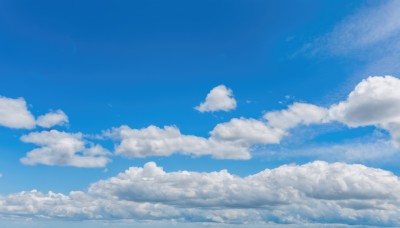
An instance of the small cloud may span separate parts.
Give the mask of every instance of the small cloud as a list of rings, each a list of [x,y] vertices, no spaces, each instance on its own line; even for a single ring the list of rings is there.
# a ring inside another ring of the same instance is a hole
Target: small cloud
[[[47,113],[47,114],[40,116],[37,118],[36,123],[38,126],[46,128],[50,128],[57,125],[63,125],[68,123],[69,122],[68,117],[62,110],[58,110],[56,111]]]
[[[3,126],[11,128],[20,128],[31,129],[35,127],[35,121],[34,117],[28,109],[25,99],[21,98],[14,99],[0,96],[0,126]]]
[[[211,90],[207,96],[205,101],[200,104],[200,105],[195,107],[195,109],[201,112],[208,112],[223,111],[227,111],[234,110],[235,109],[237,105],[236,101],[233,97],[233,93],[231,89],[228,88],[224,85],[219,85]]]
[[[28,152],[26,156],[20,159],[23,164],[30,165],[35,165],[40,164],[54,166],[63,166],[86,167],[90,168],[99,167],[105,167],[110,160],[107,156],[111,154],[105,149],[102,146],[87,142],[83,137],[82,133],[77,133],[73,134],[54,130],[49,131],[33,132],[22,136],[21,140],[26,143],[32,143],[37,145],[40,147]]]

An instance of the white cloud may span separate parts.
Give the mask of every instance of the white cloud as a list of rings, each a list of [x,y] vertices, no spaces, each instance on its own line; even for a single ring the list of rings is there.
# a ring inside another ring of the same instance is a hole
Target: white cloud
[[[24,98],[20,98],[14,99],[0,96],[0,126],[3,126],[11,128],[17,128],[32,129],[38,126],[46,128],[50,128],[56,125],[62,125],[68,123],[68,118],[66,114],[61,110],[54,111],[40,116],[36,119],[28,109],[26,102]]]
[[[262,117],[267,121],[253,119],[239,118],[240,119],[234,118],[227,122],[218,124],[210,133],[212,137],[218,140],[236,142],[244,144],[250,147],[255,144],[279,144],[283,137],[288,135],[288,131],[300,125],[320,124],[327,122],[328,110],[325,108],[305,103],[295,103],[284,110],[268,112]]]
[[[302,103],[298,103],[296,102],[288,107],[288,108],[284,110],[268,112],[264,115],[264,119],[268,120],[268,125],[272,127],[277,128],[284,130],[290,129],[295,127],[301,124],[305,125],[314,124],[318,124],[322,123],[327,122],[327,116],[328,110],[325,108],[317,106],[312,104]]]
[[[334,105],[330,109],[330,115],[332,119],[340,121],[352,127],[374,125],[393,122],[400,122],[400,80],[391,76],[385,76],[381,77],[378,76],[374,77],[370,77],[361,81],[349,95],[346,100]]]
[[[190,135],[183,135],[176,126],[166,126],[162,128],[151,126],[141,129],[132,129],[127,126],[122,126],[118,128],[114,128],[110,131],[105,133],[105,135],[120,141],[120,144],[116,147],[115,152],[117,154],[121,154],[130,157],[163,156],[168,156],[174,153],[179,153],[197,156],[204,155],[211,155],[216,158],[233,159],[249,159],[250,155],[247,146],[221,141],[215,140],[212,138],[206,138]]]
[[[37,118],[36,123],[38,126],[46,128],[50,128],[57,125],[63,125],[68,123],[68,116],[61,110],[55,110],[57,111],[47,113],[47,114],[40,116]]]
[[[90,193],[100,195],[115,196],[119,199],[140,202],[160,202],[170,205],[175,205],[183,207],[214,207],[237,208],[261,208],[265,206],[284,205],[291,202],[298,202],[307,198],[317,200],[381,200],[400,199],[400,182],[398,177],[389,172],[360,165],[350,165],[342,163],[329,163],[318,161],[299,166],[295,165],[285,165],[272,170],[266,170],[244,178],[233,175],[224,170],[218,172],[202,173],[182,171],[167,173],[153,162],[148,163],[142,168],[131,168],[115,177],[104,181],[100,181],[91,185],[89,189]],[[393,201],[397,205],[399,202]]]
[[[387,130],[391,133],[394,143],[400,146],[400,133],[398,129],[400,125],[400,80],[392,76],[384,76],[382,77],[376,76],[374,77],[370,77],[360,82],[350,94],[346,100],[332,106],[329,111],[330,117],[333,120],[337,120],[351,127],[368,126],[372,125]]]
[[[27,108],[26,102],[23,98],[19,98],[15,99],[11,98],[3,97],[0,96],[0,126],[3,126],[11,128],[20,128],[31,129],[35,127],[35,120],[33,116]]]
[[[167,172],[152,162],[146,164],[143,168],[133,167],[109,179],[93,183],[87,192],[72,192],[66,195],[49,192],[47,194],[36,191],[18,193],[0,196],[0,215],[74,220],[131,219],[138,221],[162,220],[180,222],[203,222],[251,224],[292,223],[305,225],[309,223],[334,223],[366,225],[393,226],[400,225],[400,179],[390,172],[361,165],[354,165],[316,161],[303,165],[285,165],[271,170],[267,169],[256,174],[244,177],[235,176],[224,170],[217,172],[195,172],[187,171]]]
[[[113,219],[134,218],[139,220],[154,219],[161,219],[164,217],[173,217],[176,213],[171,207],[162,205],[146,203],[139,203],[124,201],[114,201],[106,196],[102,197],[94,197],[83,192],[76,191],[72,192],[67,195],[52,192],[44,193],[34,190],[27,192],[22,192],[0,197],[0,213],[4,215],[23,216],[59,219],[87,220],[106,219]]]
[[[21,140],[26,143],[33,143],[41,147],[33,150],[27,153],[26,157],[22,158],[21,162],[25,164],[32,165],[40,164],[83,167],[104,167],[110,160],[105,156],[110,155],[108,151],[99,145],[90,144],[88,148],[86,145],[87,143],[83,138],[81,133],[72,134],[55,130],[50,131],[33,132],[21,137]]]
[[[242,118],[238,119],[234,118],[227,122],[218,124],[210,133],[212,137],[218,140],[236,142],[248,145],[255,144],[278,144],[285,133],[282,129],[272,127],[267,125],[263,122],[255,119],[248,119]]]
[[[115,150],[116,154],[120,154],[130,157],[163,156],[169,156],[174,153],[188,154],[196,156],[207,155],[211,155],[215,158],[222,159],[248,159],[251,157],[250,153],[254,145],[261,144],[279,144],[283,137],[288,134],[288,130],[302,124],[309,124],[325,122],[328,110],[314,105],[302,103],[295,103],[286,110],[267,113],[265,116],[268,122],[262,120],[241,118],[234,118],[227,122],[218,124],[210,133],[210,137],[207,138],[182,134],[176,126],[168,126],[161,128],[155,126],[151,126],[141,129],[132,129],[127,126],[123,126],[104,132],[104,136],[112,138],[116,141],[120,141]]]
[[[223,85],[219,85],[211,90],[207,96],[205,101],[200,104],[200,105],[195,107],[195,109],[201,112],[208,112],[223,111],[227,111],[234,110],[236,107],[236,101],[233,97],[233,93],[232,90]]]

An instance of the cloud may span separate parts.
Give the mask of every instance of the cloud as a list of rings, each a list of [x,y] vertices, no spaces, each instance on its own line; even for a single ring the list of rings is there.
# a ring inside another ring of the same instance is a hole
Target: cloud
[[[218,140],[228,141],[233,142],[237,142],[243,144],[249,145],[256,144],[275,144],[279,143],[285,132],[281,129],[272,127],[267,125],[263,122],[259,120],[253,119],[238,118],[234,118],[227,122],[218,124],[210,133],[212,137]]]
[[[115,153],[131,157],[162,156],[168,156],[174,153],[179,153],[197,156],[206,155],[211,155],[215,158],[222,159],[249,159],[250,155],[247,146],[228,142],[220,141],[210,138],[206,138],[190,135],[183,135],[177,127],[173,126],[165,126],[163,129],[155,126],[150,126],[146,128],[138,129],[132,129],[127,126],[122,126],[118,128],[114,128],[110,131],[104,133],[104,135],[121,142],[116,146]]]
[[[66,114],[61,110],[54,111],[40,116],[35,121],[35,118],[29,110],[28,110],[26,102],[24,98],[20,98],[14,99],[0,96],[0,126],[3,126],[11,128],[26,129],[32,129],[38,126],[46,128],[50,128],[56,125],[63,125],[68,123],[68,118]]]
[[[394,142],[398,145],[400,145],[400,133],[398,129],[400,125],[400,80],[392,76],[384,76],[382,77],[377,76],[373,77],[369,77],[361,81],[349,95],[347,99],[337,104],[332,105],[329,111],[330,118],[333,120],[339,121],[351,127],[370,126],[372,125],[389,131],[391,134]]]
[[[90,144],[86,147],[87,142],[83,138],[81,133],[72,134],[55,130],[50,131],[34,132],[22,136],[21,140],[26,143],[32,143],[41,146],[27,153],[26,157],[22,158],[21,162],[28,165],[34,165],[38,164],[67,166],[84,167],[103,167],[110,161],[106,156],[110,154],[108,151],[99,145]]]
[[[314,105],[313,104],[301,103],[296,102],[288,107],[288,108],[284,110],[268,112],[264,115],[264,119],[268,120],[268,125],[272,127],[278,128],[284,130],[290,129],[296,127],[301,124],[303,125],[318,124],[322,123],[327,122],[326,117],[327,117],[328,109]]]
[[[369,77],[361,81],[349,95],[346,100],[334,105],[330,108],[330,114],[331,118],[342,122],[352,127],[366,126],[394,122],[400,122],[400,80],[392,76],[385,76],[381,77],[378,76],[374,77]]]
[[[35,120],[33,116],[27,108],[27,104],[23,98],[19,98],[15,99],[11,98],[3,97],[0,96],[0,126],[3,126],[11,128],[20,128],[31,129],[35,127]]]
[[[131,168],[113,178],[92,184],[89,189],[89,193],[101,195],[115,196],[120,199],[138,202],[160,202],[170,205],[174,205],[182,207],[212,207],[235,208],[261,208],[265,206],[279,206],[288,204],[292,201],[309,199],[320,200],[384,200],[399,199],[400,182],[398,178],[389,172],[360,165],[350,165],[342,163],[329,163],[318,161],[299,166],[295,165],[285,165],[272,170],[265,170],[259,173],[245,177],[241,177],[233,175],[224,170],[218,172],[202,173],[182,171],[167,173],[153,162],[148,163],[142,168]],[[392,189],[388,189],[390,185]]]
[[[217,140],[240,143],[248,146],[249,147],[259,144],[279,144],[284,137],[288,135],[288,131],[301,125],[319,124],[328,122],[328,109],[314,105],[305,103],[294,103],[284,110],[268,112],[264,114],[263,119],[257,120],[259,119],[234,118],[227,122],[216,125],[214,129],[210,132],[211,136]]]
[[[201,112],[208,112],[223,111],[227,111],[234,110],[236,107],[236,101],[233,97],[233,93],[232,90],[223,85],[219,85],[211,90],[207,96],[205,101],[200,104],[200,105],[195,107],[195,109]]]
[[[211,155],[215,158],[222,159],[250,159],[253,145],[266,144],[279,144],[283,137],[287,135],[289,130],[301,124],[311,124],[324,122],[327,115],[327,109],[304,103],[295,103],[286,110],[270,112],[265,115],[267,121],[248,118],[234,118],[227,122],[221,123],[215,126],[210,132],[210,137],[206,138],[192,135],[183,135],[176,126],[166,126],[163,128],[152,126],[140,129],[132,129],[127,126],[123,126],[106,131],[102,134],[107,138],[111,138],[118,143],[114,153],[131,157],[164,156],[169,156],[174,153],[188,154],[196,156]]]
[[[400,225],[400,178],[389,172],[360,165],[316,161],[302,165],[286,165],[273,169],[267,169],[258,173],[244,177],[235,176],[224,170],[217,172],[195,172],[187,171],[167,172],[153,162],[145,164],[143,168],[132,167],[114,177],[93,183],[87,192],[72,192],[66,195],[50,192],[46,194],[37,191],[23,192],[0,196],[0,214],[4,216],[12,216],[75,220],[130,219],[137,221],[145,221],[158,220],[182,222],[203,222],[245,224],[250,225],[254,223],[290,223],[298,224],[321,223],[396,226]]]
[[[57,111],[47,113],[47,114],[40,116],[37,118],[36,123],[38,126],[46,128],[50,128],[57,125],[63,125],[69,122],[67,115],[61,110],[55,110]]]

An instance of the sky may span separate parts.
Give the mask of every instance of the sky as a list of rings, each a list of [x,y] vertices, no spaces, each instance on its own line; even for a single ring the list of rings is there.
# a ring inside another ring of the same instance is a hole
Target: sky
[[[264,1],[260,0],[142,1],[52,1],[0,0],[0,226],[7,227],[324,227],[400,227],[400,67],[398,63],[400,56],[400,2],[395,0],[338,1],[298,0]]]

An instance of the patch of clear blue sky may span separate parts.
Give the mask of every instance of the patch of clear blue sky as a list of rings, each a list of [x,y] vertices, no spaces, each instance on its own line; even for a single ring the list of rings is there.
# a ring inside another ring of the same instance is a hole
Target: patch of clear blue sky
[[[300,55],[292,56],[307,43],[319,36],[332,30],[334,25],[367,2],[362,1],[354,2],[344,0],[332,1],[287,0],[279,1],[250,0],[246,1],[229,0],[169,1],[158,0],[128,1],[14,1],[0,1],[0,95],[8,97],[25,97],[35,115],[46,113],[50,109],[63,109],[70,118],[70,126],[66,131],[94,134],[106,129],[124,124],[137,128],[153,125],[177,125],[183,133],[204,136],[218,123],[240,116],[259,118],[263,111],[285,108],[279,101],[285,101],[285,95],[295,96],[294,100],[326,105],[336,101],[336,89],[362,67],[357,63],[337,57]],[[35,188],[42,191],[66,192],[72,190],[83,190],[92,182],[114,175],[133,165],[142,166],[146,161],[154,160],[168,170],[188,170],[207,171],[225,169],[239,175],[245,175],[286,163],[283,161],[265,161],[257,158],[247,161],[215,160],[208,157],[194,158],[179,155],[161,158],[129,159],[115,157],[105,173],[100,169],[22,165],[18,160],[35,146],[20,142],[19,137],[28,131],[0,128],[0,173],[2,173],[0,193],[15,192]],[[223,83],[232,89],[238,102],[238,109],[228,113],[202,114],[193,109],[213,87]],[[366,129],[362,129],[356,134],[363,134]],[[345,132],[339,138],[347,137]],[[342,99],[347,94],[340,94]]]

